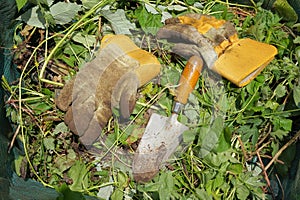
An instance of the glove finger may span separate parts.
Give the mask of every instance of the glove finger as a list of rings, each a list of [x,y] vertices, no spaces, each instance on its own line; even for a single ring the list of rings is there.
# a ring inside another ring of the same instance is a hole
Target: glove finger
[[[178,55],[179,55],[187,60],[191,57],[195,55],[201,57],[202,57],[201,53],[199,52],[199,48],[195,45],[191,44],[179,43],[177,44],[175,44],[172,48],[172,52],[173,52]]]
[[[74,134],[78,135],[77,130],[74,123],[73,116],[72,107],[70,107],[66,113],[64,117],[64,121],[65,123]]]
[[[126,79],[126,88],[125,86],[121,94],[121,96],[119,102],[120,111],[121,117],[121,121],[125,121],[128,120],[135,106],[136,100],[136,95],[139,84],[139,81],[136,75],[132,73],[130,77]]]
[[[126,55],[124,55],[116,58],[114,62],[111,63],[103,73],[99,80],[96,92],[96,107],[98,108],[96,112],[98,119],[99,123],[106,124],[111,116],[112,114],[111,107],[118,104],[121,93],[126,86],[122,84],[118,84],[122,78],[126,73],[131,71],[139,66],[139,62],[134,59]],[[119,92],[119,94],[116,93]]]
[[[211,46],[207,45],[202,46],[200,47],[196,45],[182,43],[178,43],[177,45],[176,43],[172,49],[173,52],[183,57],[187,60],[191,57],[195,55],[200,57],[202,58],[204,62],[204,66],[210,68],[214,65],[215,62],[218,58],[218,56]]]
[[[59,94],[55,100],[55,105],[56,103],[57,107],[63,111],[67,111],[68,107],[71,105],[72,101],[72,96],[74,81],[75,78],[72,79],[66,83],[62,90],[60,90]]]
[[[94,115],[92,119],[91,119],[87,129],[86,128],[85,134],[80,137],[79,139],[82,144],[88,149],[90,149],[92,146],[100,136],[102,128],[99,124],[97,118],[98,117]]]
[[[199,52],[204,61],[205,66],[211,68],[216,60],[217,60],[218,56],[213,47],[211,42],[201,34],[197,30],[195,27],[189,25],[177,24],[175,25],[171,24],[165,26],[158,31],[157,37],[160,39],[165,39],[176,44],[173,48],[174,53],[179,53],[177,54],[184,57],[187,59],[194,55],[198,55],[199,57]],[[189,53],[188,52],[189,50],[193,50]]]
[[[195,27],[189,25],[181,24],[169,24],[159,29],[159,30],[157,33],[157,38],[160,39],[166,39],[171,42],[178,43],[188,43],[192,44],[201,45],[201,41],[204,40],[203,36],[200,34],[199,33]]]

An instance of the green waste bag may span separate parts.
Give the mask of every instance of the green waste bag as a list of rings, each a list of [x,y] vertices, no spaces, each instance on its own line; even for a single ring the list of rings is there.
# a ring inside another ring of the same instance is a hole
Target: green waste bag
[[[2,82],[1,80],[0,89],[0,200],[59,200],[68,199],[72,200],[83,199],[97,199],[97,198],[84,195],[78,192],[73,192],[65,185],[64,185],[56,191],[56,189],[45,187],[40,183],[31,179],[24,180],[15,173],[13,165],[15,159],[22,152],[14,147],[10,154],[8,153],[9,139],[9,135],[14,131],[10,126],[9,120],[6,118],[5,105],[6,94],[2,86]],[[10,83],[17,80],[19,73],[16,67],[13,63],[13,54],[11,50],[13,46],[13,39],[15,28],[17,24],[16,20],[18,12],[15,0],[0,0],[0,43],[0,81],[3,77]]]
[[[9,141],[8,136],[12,130],[10,126],[9,121],[6,117],[5,106],[4,102],[5,98],[5,92],[3,89],[1,83],[0,88],[0,126],[1,124],[0,133],[0,200],[10,200],[8,199],[17,200],[32,200],[37,199],[41,200],[56,199],[59,197],[59,193],[52,189],[44,187],[41,183],[31,180],[24,180],[16,175],[16,174],[13,170],[13,166],[15,155],[13,150],[9,155],[8,150]],[[16,2],[13,0],[0,0],[0,16],[1,20],[0,27],[0,75],[1,79],[4,76],[7,81],[11,83],[16,80],[19,74],[13,62],[13,55],[11,49],[13,45],[13,37],[16,23],[14,20],[17,14]]]

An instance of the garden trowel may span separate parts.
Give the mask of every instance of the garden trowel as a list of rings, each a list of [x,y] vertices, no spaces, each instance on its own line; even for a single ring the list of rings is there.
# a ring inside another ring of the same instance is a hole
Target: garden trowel
[[[176,95],[172,110],[172,115],[168,117],[163,116],[153,113],[150,118],[135,154],[133,161],[133,174],[135,181],[144,182],[151,180],[157,173],[161,165],[171,156],[182,141],[182,133],[188,129],[188,127],[177,121],[178,115],[187,101],[190,93],[193,91],[202,70],[203,62],[201,58],[197,56],[192,56],[188,61],[181,75],[178,88],[176,90]]]

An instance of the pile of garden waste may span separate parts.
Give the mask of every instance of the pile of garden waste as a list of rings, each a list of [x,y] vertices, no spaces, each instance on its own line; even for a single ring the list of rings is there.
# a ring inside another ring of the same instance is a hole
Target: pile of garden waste
[[[300,22],[300,1],[296,0],[257,1],[183,0],[152,1],[94,0],[63,1],[45,0],[1,0],[0,9],[1,21],[0,46],[0,73],[1,77],[0,104],[0,152],[0,199],[215,199],[300,199],[300,175],[300,144],[298,139],[300,135]],[[156,176],[150,181],[141,183],[134,180],[132,172],[130,159],[137,148],[152,112],[169,117],[172,111],[172,105],[178,80],[187,60],[171,51],[173,46],[167,41],[156,37],[158,30],[163,27],[166,19],[183,15],[189,13],[199,13],[226,20],[233,24],[240,38],[248,38],[277,47],[277,55],[256,78],[244,87],[239,87],[205,67],[178,120],[190,128],[182,134],[183,142],[176,152],[161,168]],[[112,110],[113,114],[101,131],[101,136],[106,139],[95,143],[93,149],[87,149],[64,122],[65,112],[59,109],[55,102],[62,88],[87,63],[94,59],[99,51],[102,38],[110,34],[125,34],[140,48],[154,55],[161,65],[160,74],[138,89],[134,107],[129,119],[121,121],[118,110]]]

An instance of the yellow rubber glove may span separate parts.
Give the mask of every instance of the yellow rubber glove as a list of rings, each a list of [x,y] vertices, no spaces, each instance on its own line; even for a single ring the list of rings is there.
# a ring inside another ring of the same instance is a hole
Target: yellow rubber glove
[[[157,38],[162,39],[166,39],[171,42],[174,42],[173,52],[187,59],[194,55],[201,56],[205,62],[206,67],[217,72],[222,76],[240,87],[247,85],[252,80],[257,76],[274,57],[277,53],[277,50],[274,46],[256,41],[248,38],[243,39],[239,39],[236,31],[234,27],[230,22],[223,20],[219,20],[212,16],[197,14],[188,14],[175,18],[167,19],[165,22],[165,26],[160,29],[157,34]]]

